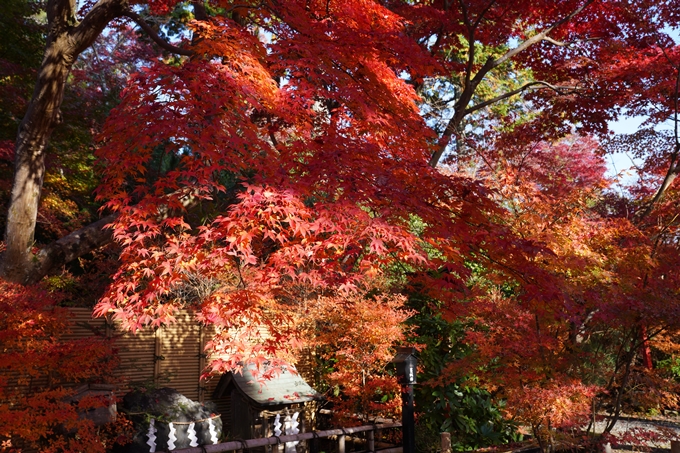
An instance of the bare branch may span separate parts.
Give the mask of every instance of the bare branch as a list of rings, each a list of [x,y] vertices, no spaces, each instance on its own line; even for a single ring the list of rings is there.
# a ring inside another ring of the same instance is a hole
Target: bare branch
[[[514,48],[510,50],[502,56],[495,60],[492,60],[487,71],[499,66],[533,45],[543,40],[548,37],[548,34],[561,25],[571,20],[593,2],[595,0],[588,0],[581,6],[573,11],[569,14],[548,27],[541,32],[533,36]],[[484,73],[482,77],[486,74]]]
[[[640,221],[650,214],[655,204],[659,202],[665,193],[680,173],[680,163],[677,162],[677,156],[679,148],[676,145],[676,150],[671,157],[670,165],[662,183],[649,203],[639,216],[637,220]]]
[[[475,29],[470,22],[466,5],[464,1],[460,0],[461,11],[463,15],[464,24],[465,24],[468,30],[468,57],[467,66],[465,72],[465,86],[468,86],[471,78],[471,75],[474,62],[475,50],[474,44],[475,42]]]
[[[148,34],[151,39],[163,49],[171,53],[186,56],[193,56],[194,52],[190,50],[180,48],[173,45],[161,38],[139,15],[132,11],[128,10],[123,13],[123,15],[131,19]]]
[[[47,245],[31,258],[31,266],[26,275],[26,284],[37,282],[45,276],[54,273],[62,266],[113,241],[112,229],[107,227],[118,218],[118,214],[111,214],[63,237]],[[159,206],[156,221],[161,222],[171,216],[197,206],[200,201],[197,191],[192,190],[177,192],[169,195],[178,197],[179,204],[172,211],[167,204]]]
[[[76,0],[48,0],[46,6],[46,13],[48,22],[51,27],[51,34],[54,35],[66,30],[69,25],[73,25],[76,20]]]
[[[579,40],[568,42],[564,42],[556,40],[546,35],[542,40],[556,46],[563,47],[573,48],[577,43],[593,41],[598,40],[603,38],[600,37],[595,37]]]
[[[69,34],[74,44],[75,57],[92,45],[109,23],[114,19],[123,15],[124,11],[128,8],[128,4],[127,0],[99,0],[86,15],[85,17]]]
[[[468,30],[468,60],[465,75],[465,87],[469,86],[471,80],[475,57],[475,33],[477,28],[485,16],[495,3],[497,0],[491,0],[491,1],[478,16],[474,23],[470,23],[470,19],[466,5],[464,1],[460,0],[460,4],[464,19],[464,22]]]
[[[112,238],[112,234],[111,230],[105,227],[117,217],[116,215],[110,215],[80,229],[50,244],[38,252],[32,261],[33,265],[31,271],[27,274],[29,279],[28,283],[33,283],[52,272],[55,268],[78,258],[111,242]]]
[[[542,39],[542,40],[550,43],[557,46],[562,47],[569,47],[573,45],[573,43],[567,43],[559,41],[556,40],[548,36],[547,36]]]
[[[521,93],[531,88],[538,87],[534,89],[550,89],[561,94],[568,94],[579,90],[579,87],[573,86],[558,86],[542,81],[535,81],[526,84],[521,87],[498,96],[475,105],[465,110],[466,115],[513,96]]]

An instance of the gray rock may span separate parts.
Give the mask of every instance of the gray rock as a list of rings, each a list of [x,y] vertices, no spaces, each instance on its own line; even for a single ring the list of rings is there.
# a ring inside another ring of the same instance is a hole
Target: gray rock
[[[190,446],[190,441],[189,423],[194,423],[193,430],[199,445],[213,444],[213,437],[210,432],[211,424],[218,439],[222,437],[222,424],[220,416],[216,414],[216,406],[212,403],[202,403],[193,401],[171,388],[162,388],[148,391],[136,390],[125,395],[122,404],[122,409],[134,423],[137,432],[133,439],[132,444],[127,445],[123,451],[131,453],[146,453],[152,450],[147,443],[149,439],[148,435],[151,420],[154,420],[156,451],[168,450],[168,442],[170,433],[172,429],[177,440],[174,442],[175,448],[185,448]]]

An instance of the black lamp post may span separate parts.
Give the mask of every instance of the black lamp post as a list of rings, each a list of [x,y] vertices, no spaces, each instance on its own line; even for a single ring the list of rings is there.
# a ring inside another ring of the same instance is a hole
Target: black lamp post
[[[413,386],[416,382],[416,377],[417,359],[415,356],[415,348],[409,347],[401,347],[397,349],[397,354],[392,361],[396,367],[396,374],[402,389],[402,422],[403,444],[403,453],[415,453],[415,431],[414,408]]]

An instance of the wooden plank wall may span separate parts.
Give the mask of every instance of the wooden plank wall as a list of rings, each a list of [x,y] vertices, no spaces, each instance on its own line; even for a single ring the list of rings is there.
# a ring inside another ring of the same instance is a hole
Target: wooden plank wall
[[[205,337],[203,330],[193,319],[192,314],[187,310],[180,312],[176,323],[153,330],[146,329],[134,334],[117,329],[115,324],[108,324],[105,318],[92,318],[91,310],[86,308],[69,308],[75,325],[70,334],[64,337],[70,339],[81,338],[93,335],[104,335],[113,340],[120,359],[120,366],[116,373],[120,378],[121,392],[125,393],[132,388],[145,386],[164,387],[172,387],[194,401],[204,401],[205,392],[200,383],[200,376],[205,364],[205,357],[203,353]]]
[[[177,317],[177,322],[168,326],[158,329],[161,360],[158,361],[159,367],[159,379],[168,381],[168,386],[174,388],[187,397],[195,401],[203,401],[205,397],[200,384],[200,377],[205,365],[203,329],[193,318],[192,314],[187,311],[183,311]]]
[[[146,329],[135,334],[123,332],[113,324],[107,324],[106,318],[92,318],[91,309],[85,308],[70,308],[74,325],[70,334],[64,337],[70,339],[81,338],[93,335],[101,335],[114,339],[120,361],[120,366],[117,372],[120,387],[119,395],[123,395],[133,388],[147,386],[174,388],[188,398],[198,402],[212,401],[211,397],[219,381],[219,375],[202,381],[200,377],[207,364],[208,359],[204,350],[206,342],[211,338],[214,332],[214,327],[202,327],[195,321],[191,310],[182,310],[176,317],[178,322],[155,330]],[[302,354],[297,366],[299,372],[308,382],[313,383],[314,367],[312,355],[307,352]],[[231,403],[229,396],[216,400],[217,412],[222,414],[222,420],[226,427],[230,425]]]

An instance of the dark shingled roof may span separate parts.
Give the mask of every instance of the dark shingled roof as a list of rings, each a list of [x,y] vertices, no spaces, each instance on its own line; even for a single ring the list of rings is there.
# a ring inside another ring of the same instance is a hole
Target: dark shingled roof
[[[257,405],[266,406],[286,405],[297,403],[302,403],[322,398],[322,395],[309,386],[300,375],[294,372],[295,368],[289,365],[292,371],[283,369],[279,376],[260,382],[253,375],[250,370],[254,369],[254,365],[243,368],[242,373],[227,373],[222,376],[213,394],[213,398],[220,398],[225,394],[230,384],[234,385],[250,400]]]

